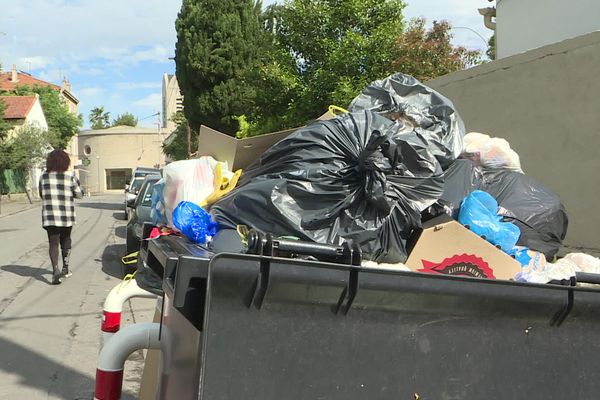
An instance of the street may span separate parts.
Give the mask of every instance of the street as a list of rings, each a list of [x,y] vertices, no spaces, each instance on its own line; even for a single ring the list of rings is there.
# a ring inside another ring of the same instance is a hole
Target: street
[[[40,206],[15,214],[0,218],[0,397],[4,400],[69,399],[93,399],[96,365],[99,349],[102,306],[109,291],[120,282],[122,275],[121,257],[125,251],[125,221],[122,221],[124,195],[120,193],[81,199],[76,202],[77,223],[72,232],[73,249],[70,264],[74,275],[56,286],[50,285],[51,273],[46,233],[41,226]],[[122,327],[138,322],[150,322],[154,313],[155,299],[133,299],[123,307]],[[131,355],[126,364],[122,399],[136,399],[143,363],[143,353],[139,351]]]

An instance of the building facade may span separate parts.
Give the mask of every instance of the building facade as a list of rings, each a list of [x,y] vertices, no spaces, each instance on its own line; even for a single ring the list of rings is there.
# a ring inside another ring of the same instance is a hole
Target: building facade
[[[596,0],[580,0],[569,2],[558,0],[497,0],[495,13],[496,21],[496,50],[498,59],[521,53],[526,51],[580,36],[592,32],[600,30],[600,2]]]
[[[170,118],[178,111],[183,111],[183,97],[181,94],[177,79],[175,75],[167,74],[163,74],[162,91],[162,127],[166,132],[168,134],[174,131],[177,125]]]
[[[81,183],[89,193],[97,193],[114,190],[122,192],[131,177],[132,171],[137,167],[149,167],[162,168],[165,164],[165,157],[162,151],[162,146],[165,136],[154,128],[144,128],[125,126],[116,126],[111,128],[96,130],[89,130],[80,132],[78,138],[79,152],[82,156],[82,164],[79,170]]]

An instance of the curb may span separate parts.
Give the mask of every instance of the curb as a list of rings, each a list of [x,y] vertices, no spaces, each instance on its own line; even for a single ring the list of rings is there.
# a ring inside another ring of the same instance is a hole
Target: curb
[[[42,203],[37,202],[33,204],[28,204],[26,207],[4,213],[5,212],[0,213],[0,218],[1,218],[13,215],[35,208],[42,205],[40,204]]]

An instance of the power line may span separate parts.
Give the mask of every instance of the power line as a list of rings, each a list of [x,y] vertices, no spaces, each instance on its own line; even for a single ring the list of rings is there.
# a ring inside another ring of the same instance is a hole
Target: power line
[[[450,29],[465,29],[470,31],[475,34],[482,40],[484,44],[486,49],[489,49],[489,45],[488,42],[483,36],[473,29],[468,27],[460,26],[455,26]]]
[[[139,121],[140,121],[150,118],[157,116],[160,116],[161,113],[159,112],[157,112],[153,114],[143,118],[140,118]]]

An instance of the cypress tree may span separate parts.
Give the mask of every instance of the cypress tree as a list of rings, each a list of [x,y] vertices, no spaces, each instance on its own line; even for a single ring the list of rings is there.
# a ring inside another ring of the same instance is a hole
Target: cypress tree
[[[261,25],[261,2],[252,0],[184,0],[176,22],[177,39],[175,55],[176,74],[181,91],[184,97],[184,112],[192,128],[197,130],[203,124],[233,136],[238,129],[238,121],[233,117],[248,113],[253,106],[255,91],[248,80],[248,73],[256,67],[260,42],[263,37],[264,31]]]

